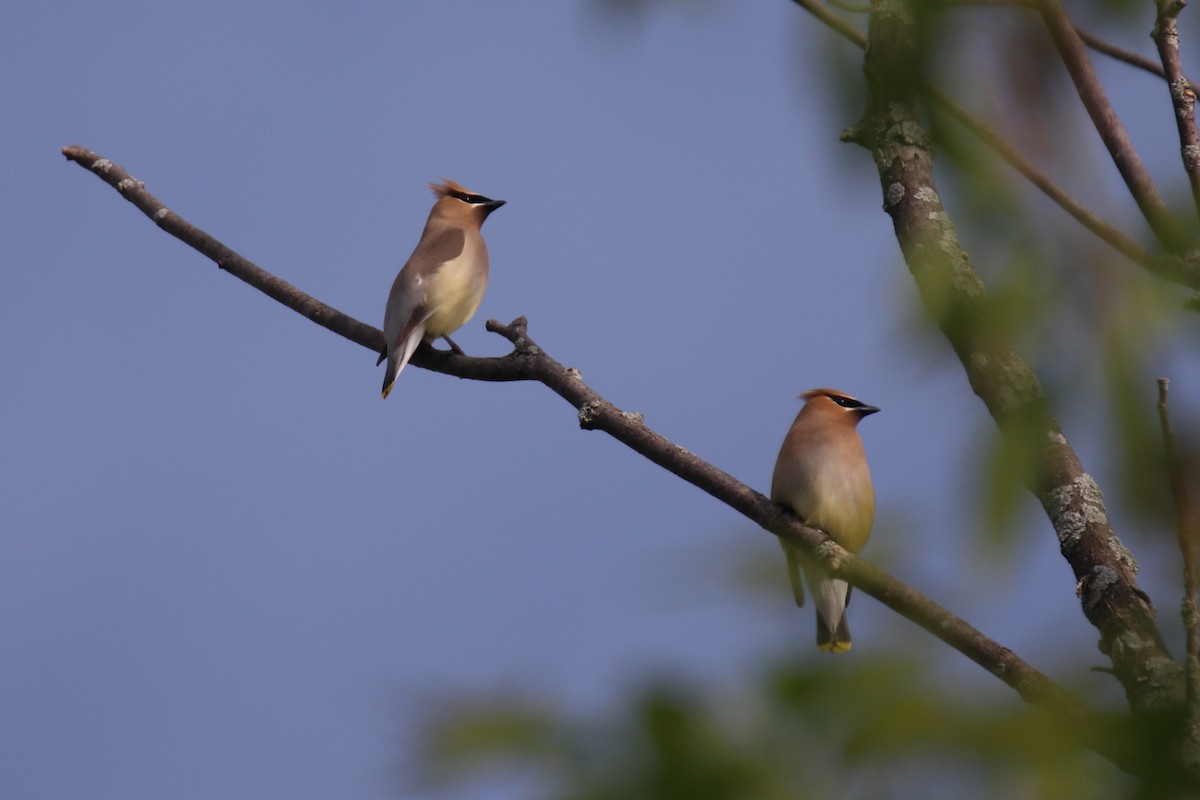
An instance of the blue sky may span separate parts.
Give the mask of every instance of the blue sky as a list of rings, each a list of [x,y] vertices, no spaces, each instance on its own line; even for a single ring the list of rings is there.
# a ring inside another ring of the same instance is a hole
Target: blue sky
[[[661,5],[622,23],[585,2],[251,5],[16,3],[0,32],[7,191],[0,199],[7,282],[0,299],[6,410],[0,421],[0,773],[8,797],[385,797],[408,791],[391,780],[413,717],[432,696],[510,688],[540,690],[577,709],[595,709],[646,671],[677,670],[719,683],[765,654],[814,653],[810,613],[792,609],[779,558],[777,592],[747,593],[734,578],[750,562],[778,557],[769,535],[600,434],[579,431],[573,409],[539,386],[471,383],[410,368],[384,403],[375,357],[252,291],[153,226],[115,192],[59,155],[62,145],[82,143],[124,166],[170,207],[258,264],[346,313],[380,326],[388,287],[415,243],[432,199],[425,184],[446,176],[509,203],[486,223],[493,281],[478,315],[454,338],[472,355],[507,351],[483,321],[528,316],[531,336],[608,398],[678,443],[762,491],[802,390],[831,385],[884,408],[862,425],[880,499],[876,535],[865,553],[1059,678],[1104,684],[1085,669],[1101,661],[1045,519],[1030,512],[1009,556],[976,552],[979,462],[996,435],[945,345],[910,333],[921,322],[866,153],[836,140],[848,123],[818,56],[838,45],[789,1]],[[1007,696],[1003,686],[865,597],[852,607],[858,655],[923,650],[972,691]],[[1173,627],[1178,591],[1167,531],[1131,537],[1148,587]],[[1069,431],[1104,479],[1104,438],[1086,401],[1061,410]],[[1200,380],[1179,370],[1178,397],[1200,397]]]

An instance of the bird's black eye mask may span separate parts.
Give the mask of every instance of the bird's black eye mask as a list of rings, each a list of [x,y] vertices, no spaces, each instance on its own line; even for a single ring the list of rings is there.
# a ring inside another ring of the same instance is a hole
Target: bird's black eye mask
[[[827,395],[831,400],[841,407],[849,409],[856,409],[864,407],[865,404],[855,399],[846,397]]]
[[[450,191],[448,194],[466,203],[474,205],[481,205],[491,202],[490,198],[477,194],[473,194],[456,191]]]

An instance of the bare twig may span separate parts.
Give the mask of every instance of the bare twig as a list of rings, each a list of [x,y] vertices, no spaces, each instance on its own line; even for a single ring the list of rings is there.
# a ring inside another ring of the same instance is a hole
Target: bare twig
[[[1160,63],[1150,58],[1126,49],[1119,47],[1083,30],[1076,26],[1075,30],[1085,45],[1098,52],[1109,57],[1155,75],[1160,78],[1165,78],[1165,74]]]
[[[1195,114],[1196,93],[1181,69],[1179,46],[1178,16],[1185,4],[1184,0],[1157,0],[1156,22],[1152,35],[1158,51],[1169,88],[1180,140],[1182,161],[1191,186],[1195,209],[1200,215],[1200,138],[1197,133]]]
[[[489,320],[486,328],[505,337],[515,349],[502,358],[478,358],[424,349],[412,363],[450,375],[481,380],[541,382],[577,409],[581,428],[603,431],[656,464],[713,496],[775,535],[787,539],[824,564],[829,572],[845,579],[953,647],[1015,690],[1025,701],[1062,717],[1078,731],[1082,740],[1126,770],[1137,768],[1123,747],[1108,738],[1105,724],[1067,691],[1014,654],[922,594],[838,546],[821,531],[808,526],[789,511],[646,426],[640,415],[621,410],[587,385],[578,371],[562,366],[529,337],[524,317],[507,324]],[[64,147],[64,156],[97,174],[169,233],[216,262],[222,268],[317,323],[375,352],[382,348],[383,336],[379,330],[346,316],[264,271],[169,210],[120,167],[84,147]]]
[[[1038,0],[1038,9],[1085,107],[1133,198],[1161,244],[1170,252],[1181,253],[1189,247],[1190,243],[1157,190],[1150,175],[1133,145],[1123,125],[1109,102],[1104,89],[1085,51],[1083,43],[1058,0]]]
[[[871,18],[871,43],[865,61],[868,89],[867,111],[850,136],[872,154],[880,176],[886,212],[891,216],[898,242],[927,308],[960,358],[973,390],[984,402],[1005,438],[1034,444],[1028,485],[1040,501],[1056,532],[1061,551],[1076,575],[1083,613],[1101,634],[1101,649],[1108,654],[1133,708],[1144,713],[1177,709],[1182,695],[1178,666],[1171,659],[1156,623],[1153,607],[1135,579],[1136,564],[1113,530],[1098,486],[1084,468],[1054,418],[1034,372],[1011,345],[1003,331],[981,325],[990,301],[983,283],[959,243],[955,227],[935,188],[931,143],[921,124],[922,88],[916,75],[919,58],[907,0],[877,0]]]
[[[867,36],[851,24],[833,12],[820,0],[792,0],[797,4],[819,19],[824,24],[855,44],[861,49],[865,49],[867,41]]]

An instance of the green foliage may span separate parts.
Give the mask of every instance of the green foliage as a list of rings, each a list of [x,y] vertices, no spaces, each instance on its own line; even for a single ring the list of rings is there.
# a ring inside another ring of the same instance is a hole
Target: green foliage
[[[598,716],[548,713],[545,701],[514,696],[484,698],[435,711],[427,720],[418,761],[443,789],[507,769],[537,776],[545,788],[539,796],[559,800],[730,800],[737,798],[932,797],[1091,799],[1131,797],[1136,785],[1037,710],[1010,701],[946,695],[919,663],[882,660],[859,663],[853,657],[767,664],[730,691],[691,684],[676,675],[642,683],[617,706]]]

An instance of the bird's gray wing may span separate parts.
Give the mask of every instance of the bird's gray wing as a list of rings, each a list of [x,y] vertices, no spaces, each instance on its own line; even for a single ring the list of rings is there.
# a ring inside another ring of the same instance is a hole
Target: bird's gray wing
[[[377,365],[406,340],[416,326],[427,320],[431,312],[426,305],[427,290],[425,283],[441,264],[454,259],[462,252],[465,241],[463,229],[456,227],[450,227],[437,231],[426,231],[412,254],[393,282],[386,305],[384,325],[385,349],[377,361]]]

